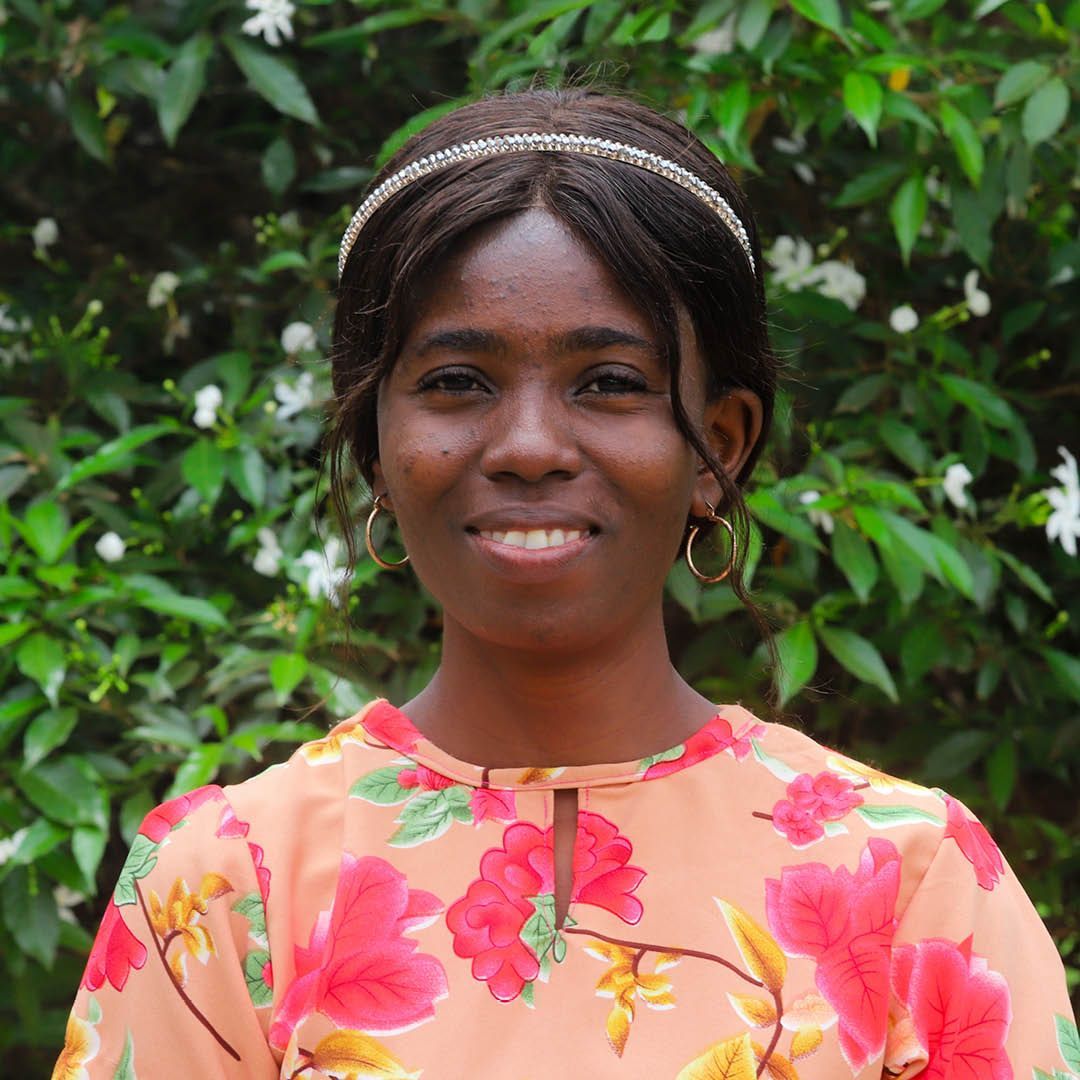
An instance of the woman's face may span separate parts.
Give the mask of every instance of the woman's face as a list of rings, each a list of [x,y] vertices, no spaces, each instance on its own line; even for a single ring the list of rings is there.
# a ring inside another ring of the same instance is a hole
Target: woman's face
[[[531,209],[482,231],[444,265],[428,285],[395,367],[381,386],[378,407],[379,451],[374,487],[396,517],[413,569],[443,607],[445,620],[492,644],[559,651],[593,646],[659,615],[663,583],[677,553],[689,512],[704,515],[706,498],[715,503],[720,493],[673,421],[666,367],[649,322],[595,256],[558,219],[542,209]],[[705,368],[686,316],[681,317],[683,402],[730,469],[738,469],[760,428],[760,407],[751,393],[705,403]]]

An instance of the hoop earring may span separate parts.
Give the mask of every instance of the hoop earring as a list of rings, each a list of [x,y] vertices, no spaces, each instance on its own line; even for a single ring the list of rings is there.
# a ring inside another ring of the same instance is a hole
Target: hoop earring
[[[692,551],[693,545],[703,526],[693,525],[688,533],[684,553],[684,557],[687,565],[693,575],[704,584],[713,584],[722,581],[731,574],[737,557],[737,543],[735,531],[731,523],[723,517],[716,514],[712,506],[706,501],[707,515],[710,522],[722,525],[729,534],[731,546],[731,554],[728,564],[720,574],[713,576],[706,575],[698,569],[694,562]]]
[[[382,495],[375,497],[372,509],[367,519],[365,530],[365,543],[368,553],[376,564],[385,569],[398,569],[409,563],[409,556],[407,555],[401,560],[394,562],[384,560],[375,550],[373,538],[373,526],[378,514],[386,509],[382,506]]]

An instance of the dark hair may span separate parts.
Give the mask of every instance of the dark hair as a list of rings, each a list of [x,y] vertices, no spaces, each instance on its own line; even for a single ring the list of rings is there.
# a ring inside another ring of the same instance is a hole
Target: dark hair
[[[750,520],[740,489],[753,468],[772,416],[777,365],[768,341],[760,246],[746,197],[716,157],[687,128],[630,99],[583,89],[533,90],[485,98],[444,115],[406,143],[383,167],[373,186],[416,159],[458,143],[505,134],[544,132],[586,135],[626,143],[668,159],[693,172],[723,196],[744,224],[758,269],[755,275],[739,242],[711,207],[673,182],[635,166],[576,153],[523,152],[457,163],[405,186],[376,211],[360,232],[340,280],[331,359],[336,407],[328,440],[331,494],[353,566],[358,553],[345,458],[349,456],[367,481],[378,455],[377,400],[379,385],[395,364],[423,284],[474,229],[532,207],[543,206],[586,242],[652,322],[670,371],[672,405],[677,426],[722,484],[724,511],[744,541]],[[728,477],[687,415],[679,393],[680,361],[677,307],[681,304],[689,313],[707,369],[707,394],[712,399],[733,388],[746,388],[761,398],[764,414],[763,432],[737,478]],[[730,579],[735,592],[750,608],[741,579],[745,541]]]

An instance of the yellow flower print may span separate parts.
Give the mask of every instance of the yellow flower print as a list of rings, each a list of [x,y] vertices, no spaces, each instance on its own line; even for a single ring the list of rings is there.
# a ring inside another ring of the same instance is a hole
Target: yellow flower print
[[[207,912],[210,901],[233,890],[230,884],[221,874],[209,873],[204,876],[199,891],[192,893],[182,878],[175,879],[164,904],[154,890],[149,891],[149,914],[153,930],[161,940],[161,949],[164,956],[174,941],[180,940],[181,948],[174,950],[169,958],[169,966],[177,986],[186,984],[186,959],[189,954],[205,964],[210,956],[216,955],[216,948],[210,930],[200,924],[200,920]]]
[[[316,766],[331,764],[341,760],[344,746],[349,743],[360,745],[364,744],[364,730],[359,720],[351,723],[344,722],[336,727],[324,738],[307,743],[299,748],[299,752],[309,765]]]
[[[827,769],[850,780],[866,782],[876,793],[885,794],[900,792],[921,796],[933,796],[933,792],[921,785],[894,777],[886,773],[836,753],[830,753],[826,759]]]
[[[100,1047],[100,1038],[94,1024],[73,1014],[68,1017],[64,1046],[52,1073],[52,1080],[89,1080],[89,1073],[85,1066],[96,1056]]]
[[[608,1040],[615,1053],[621,1057],[624,1051],[634,1017],[636,1000],[640,1000],[650,1008],[660,1010],[673,1009],[675,1002],[671,981],[661,973],[678,963],[679,955],[672,953],[657,953],[652,973],[642,972],[641,966],[646,950],[595,940],[585,949],[589,954],[611,965],[597,983],[597,996],[613,999],[614,1003],[607,1020],[606,1029]]]
[[[421,1072],[407,1072],[396,1058],[373,1038],[358,1031],[347,1029],[332,1032],[321,1039],[312,1052],[310,1066],[329,1076],[345,1080],[367,1080],[374,1077],[380,1080],[416,1080]]]

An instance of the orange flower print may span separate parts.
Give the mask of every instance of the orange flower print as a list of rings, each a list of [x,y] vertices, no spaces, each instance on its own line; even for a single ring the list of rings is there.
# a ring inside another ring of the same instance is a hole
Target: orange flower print
[[[189,954],[204,964],[217,952],[210,930],[200,924],[200,919],[207,913],[209,902],[232,891],[232,886],[222,875],[208,872],[204,877],[198,892],[191,892],[183,879],[175,879],[164,904],[154,890],[149,891],[149,909],[151,925],[161,941],[162,954],[168,955],[168,964],[177,985],[184,986],[187,978],[186,963]],[[178,941],[181,946],[169,953],[169,946]]]
[[[94,1024],[71,1013],[68,1019],[64,1047],[53,1069],[52,1080],[89,1080],[90,1075],[85,1066],[97,1055],[101,1041]]]
[[[358,720],[347,720],[338,725],[322,739],[309,742],[300,747],[299,752],[308,765],[317,766],[330,764],[340,761],[346,744],[364,745],[364,730]]]

